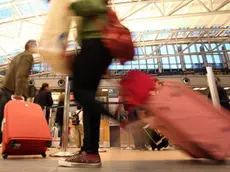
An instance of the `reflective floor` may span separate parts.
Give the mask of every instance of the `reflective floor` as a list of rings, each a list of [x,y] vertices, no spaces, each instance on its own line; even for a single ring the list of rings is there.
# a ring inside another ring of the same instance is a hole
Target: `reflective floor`
[[[148,172],[183,172],[187,171],[192,172],[215,172],[219,171],[224,172],[230,172],[230,161],[223,165],[217,165],[214,161],[200,160],[193,160],[181,152],[176,150],[154,151],[139,151],[129,150],[111,149],[107,149],[107,152],[101,153],[101,157],[103,162],[102,168],[95,169],[85,168],[77,169],[65,168],[57,166],[57,162],[58,158],[52,158],[48,156],[45,160],[41,156],[37,156],[15,157],[10,156],[5,160],[0,160],[0,172],[100,172],[141,172],[139,171]],[[46,153],[50,154],[58,150],[55,149],[51,149]],[[70,151],[75,151],[74,149],[70,149]]]

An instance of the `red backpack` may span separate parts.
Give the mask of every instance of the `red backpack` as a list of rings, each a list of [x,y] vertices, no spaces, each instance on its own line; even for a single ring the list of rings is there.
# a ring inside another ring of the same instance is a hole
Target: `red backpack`
[[[107,16],[108,20],[108,21],[101,31],[102,35],[102,40],[104,44],[105,47],[108,48],[109,51],[112,56],[120,60],[121,64],[123,64],[127,61],[129,61],[133,60],[134,54],[134,44],[133,44],[130,31],[126,27],[121,24],[115,12],[110,8],[108,8]]]
[[[145,102],[148,98],[149,96],[149,92],[154,88],[156,79],[142,72],[138,71],[132,71],[132,70],[128,72],[127,76],[121,79],[120,84],[120,93],[123,99],[125,99],[125,102],[128,104],[135,106],[139,106]]]

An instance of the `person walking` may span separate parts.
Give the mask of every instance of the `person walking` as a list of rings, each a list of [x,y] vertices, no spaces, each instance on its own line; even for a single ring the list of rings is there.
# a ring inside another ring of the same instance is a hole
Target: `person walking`
[[[106,109],[98,103],[95,99],[96,94],[101,77],[106,73],[106,71],[111,63],[113,58],[110,54],[108,49],[104,45],[101,39],[102,37],[101,31],[102,27],[106,24],[107,20],[107,10],[108,0],[79,0],[71,3],[69,9],[74,11],[75,15],[82,17],[81,24],[78,25],[78,38],[81,49],[80,53],[76,57],[73,66],[72,77],[73,75],[73,89],[75,100],[80,103],[83,107],[83,118],[84,136],[83,145],[80,152],[74,156],[61,161],[60,159],[59,164],[60,166],[71,167],[101,167],[101,160],[100,156],[98,152],[99,146],[99,133],[101,114],[112,116],[108,109]],[[102,26],[100,28],[95,21],[95,16],[98,23]]]
[[[29,83],[28,85],[28,80],[33,63],[33,54],[38,52],[37,51],[37,42],[34,40],[29,40],[25,45],[25,51],[17,55],[10,63],[6,74],[4,79],[2,88],[0,88],[0,122],[2,122],[4,115],[4,108],[7,102],[11,101],[11,97],[12,95],[19,96],[24,96],[25,100],[28,94],[28,89]],[[2,133],[0,130],[0,143],[2,143]]]

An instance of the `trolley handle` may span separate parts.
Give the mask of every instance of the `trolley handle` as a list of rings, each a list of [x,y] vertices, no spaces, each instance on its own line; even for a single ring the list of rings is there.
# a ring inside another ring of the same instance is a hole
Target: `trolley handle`
[[[13,95],[12,94],[11,99],[14,100],[24,101],[25,99],[23,96]]]

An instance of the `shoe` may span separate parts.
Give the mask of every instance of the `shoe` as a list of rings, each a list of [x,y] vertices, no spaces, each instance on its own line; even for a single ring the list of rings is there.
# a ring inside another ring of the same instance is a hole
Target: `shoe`
[[[61,167],[65,167],[82,168],[88,168],[92,167],[93,168],[97,168],[101,167],[101,159],[99,154],[88,154],[84,151],[77,154],[72,157],[68,158],[64,160],[60,160],[58,161],[58,165]]]

